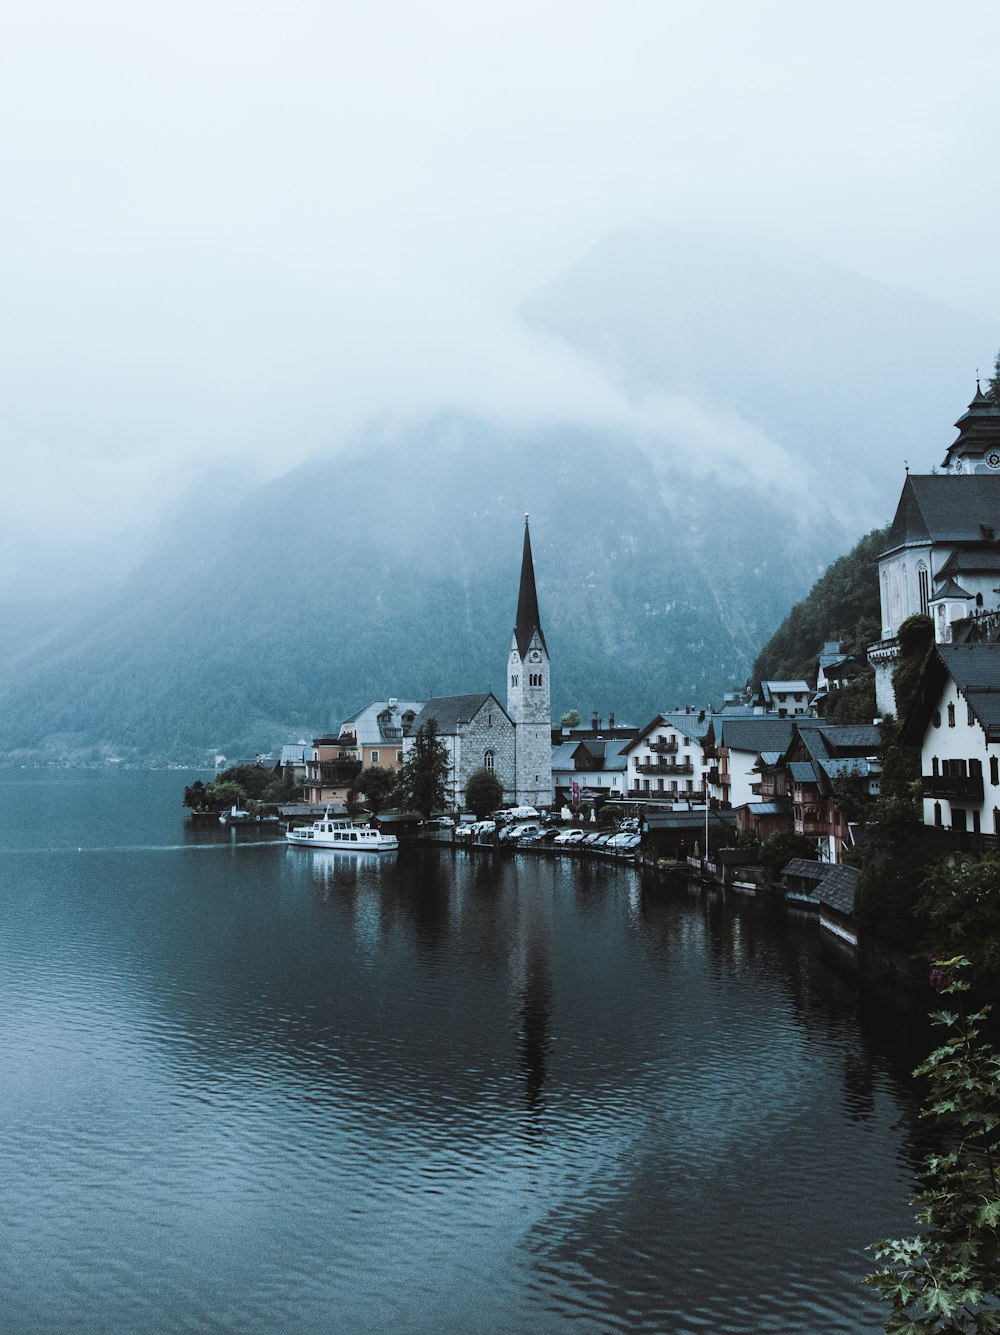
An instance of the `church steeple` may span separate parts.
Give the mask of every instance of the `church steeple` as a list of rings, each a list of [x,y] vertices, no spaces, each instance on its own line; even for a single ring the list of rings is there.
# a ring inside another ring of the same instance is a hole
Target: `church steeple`
[[[517,804],[540,809],[549,805],[552,799],[551,780],[550,664],[546,642],[541,628],[527,514],[525,524],[516,623],[511,639],[508,666],[507,712],[515,727],[515,784]]]
[[[547,648],[540,622],[529,530],[528,515],[525,513],[525,527],[516,623],[514,633],[520,655],[523,659],[526,654],[533,635],[536,631],[547,654]]]

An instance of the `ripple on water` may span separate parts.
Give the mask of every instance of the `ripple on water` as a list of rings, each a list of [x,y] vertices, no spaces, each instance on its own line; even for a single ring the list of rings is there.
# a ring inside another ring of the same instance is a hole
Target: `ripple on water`
[[[208,1331],[532,1331],[858,1332],[880,1328],[861,1281],[867,1240],[906,1225],[910,1054],[899,1051],[900,1020],[868,1002],[856,979],[825,964],[812,924],[761,927],[753,912],[698,894],[645,893],[629,871],[599,868],[582,887],[555,859],[533,868],[432,856],[354,867],[261,848],[230,857],[184,857],[177,849],[2,862],[0,956],[0,1164],[7,1196],[0,1228],[0,1274],[11,1335],[63,1330]]]

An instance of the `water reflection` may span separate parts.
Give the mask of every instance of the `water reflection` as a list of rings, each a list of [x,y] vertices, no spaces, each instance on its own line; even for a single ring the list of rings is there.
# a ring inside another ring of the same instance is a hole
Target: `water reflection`
[[[9,1201],[0,1225],[0,1280],[8,1297],[4,1322],[15,1335],[60,1329],[473,1331],[499,1311],[509,1331],[877,1331],[878,1322],[861,1283],[864,1242],[906,1226],[914,1098],[907,1074],[925,1045],[913,1006],[902,994],[864,982],[810,920],[771,916],[767,906],[695,887],[665,884],[613,865],[402,850],[397,858],[264,846],[206,857],[200,850],[7,860],[0,869],[1,1163]]]

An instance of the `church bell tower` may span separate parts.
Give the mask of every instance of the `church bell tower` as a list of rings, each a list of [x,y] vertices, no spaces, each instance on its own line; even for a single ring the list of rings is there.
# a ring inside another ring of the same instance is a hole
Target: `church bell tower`
[[[526,515],[517,614],[508,660],[507,711],[515,725],[515,774],[516,804],[539,808],[551,806],[552,800],[550,689],[550,660],[540,623],[527,513]]]

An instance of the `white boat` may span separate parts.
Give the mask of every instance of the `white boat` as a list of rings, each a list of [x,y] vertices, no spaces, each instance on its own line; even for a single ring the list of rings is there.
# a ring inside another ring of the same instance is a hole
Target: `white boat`
[[[350,820],[332,818],[326,815],[309,826],[290,829],[286,832],[286,838],[290,844],[359,852],[379,852],[396,850],[399,844],[396,836],[383,833],[374,827],[354,825]]]

